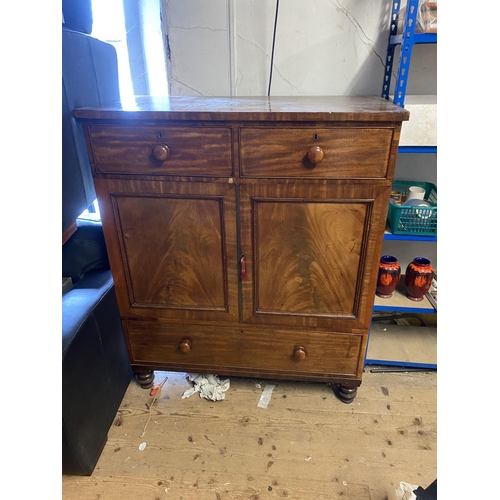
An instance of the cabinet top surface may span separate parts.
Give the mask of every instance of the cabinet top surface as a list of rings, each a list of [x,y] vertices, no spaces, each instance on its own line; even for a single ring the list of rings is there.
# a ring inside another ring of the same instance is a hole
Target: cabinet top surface
[[[409,120],[409,112],[387,100],[376,96],[359,97],[355,96],[342,96],[240,97],[186,97],[178,96],[166,97],[136,96],[132,101],[111,103],[95,107],[77,108],[74,113],[75,117],[84,119],[123,120],[204,120],[269,121],[388,121],[397,122]]]

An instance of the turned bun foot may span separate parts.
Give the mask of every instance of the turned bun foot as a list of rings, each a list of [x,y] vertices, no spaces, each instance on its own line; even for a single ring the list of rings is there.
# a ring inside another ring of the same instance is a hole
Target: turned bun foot
[[[327,384],[332,387],[333,390],[341,401],[346,404],[350,404],[355,399],[357,392],[358,387],[351,387],[336,383]]]
[[[152,387],[154,382],[154,371],[150,370],[150,371],[141,372],[137,372],[136,375],[138,381],[142,389],[148,389]]]
[[[348,387],[341,385],[340,385],[338,389],[338,396],[341,401],[346,404],[348,404],[352,403],[357,393],[357,387]]]

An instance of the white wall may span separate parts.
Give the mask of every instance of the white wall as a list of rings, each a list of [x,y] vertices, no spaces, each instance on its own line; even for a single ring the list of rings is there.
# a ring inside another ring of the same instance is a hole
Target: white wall
[[[279,5],[271,95],[380,95],[381,91],[392,1],[386,0],[280,0]],[[211,95],[222,96],[267,95],[268,89],[276,4],[276,0],[162,0],[165,29],[168,36],[170,55],[169,61],[170,95]],[[435,68],[436,52],[434,47],[417,47],[412,65],[411,93],[436,94],[436,78],[427,74]]]

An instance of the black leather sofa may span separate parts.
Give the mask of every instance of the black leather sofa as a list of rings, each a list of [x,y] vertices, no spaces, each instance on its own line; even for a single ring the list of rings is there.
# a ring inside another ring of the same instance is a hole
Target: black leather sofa
[[[74,285],[62,298],[62,473],[72,475],[91,475],[107,440],[107,435],[131,380],[132,375],[111,274],[100,224],[80,221],[77,230],[63,247],[63,275],[73,278]]]
[[[62,176],[63,180],[62,207],[63,238],[70,226],[77,228],[62,246],[62,276],[72,278],[73,286],[62,297],[62,474],[91,475],[106,443],[109,430],[132,378],[132,374],[125,342],[101,224],[97,222],[76,220],[95,198],[91,172],[82,132],[72,116],[75,107],[92,105],[119,98],[117,59],[114,47],[90,36],[92,24],[90,0],[64,0],[63,15],[66,22],[62,30],[62,72],[63,82],[62,99]]]

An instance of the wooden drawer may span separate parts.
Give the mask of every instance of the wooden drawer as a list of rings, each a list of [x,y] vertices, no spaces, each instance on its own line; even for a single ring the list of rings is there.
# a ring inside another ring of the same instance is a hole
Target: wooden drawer
[[[211,127],[179,126],[175,127],[155,126],[127,126],[110,124],[98,125],[94,124],[89,126],[89,134],[92,151],[95,173],[158,175],[200,176],[211,177],[232,177],[231,129],[227,127]]]
[[[240,129],[240,157],[241,173],[242,177],[283,178],[352,179],[381,178],[386,177],[394,129],[390,127],[343,127],[321,128],[310,127],[298,128],[280,128],[251,127]]]
[[[129,321],[127,327],[133,364],[150,364],[167,369],[196,372],[248,376],[273,376],[290,379],[305,379],[323,381],[336,377],[361,377],[360,358],[363,344],[363,333],[326,333],[274,330],[241,329],[236,327],[173,325],[149,322]],[[305,357],[301,359],[299,347],[303,349]]]

